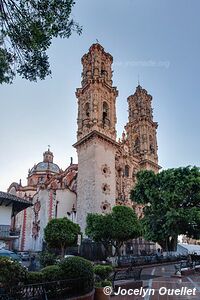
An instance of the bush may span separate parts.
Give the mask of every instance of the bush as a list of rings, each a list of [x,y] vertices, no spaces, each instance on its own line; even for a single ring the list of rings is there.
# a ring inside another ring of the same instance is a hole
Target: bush
[[[46,282],[47,281],[56,281],[62,279],[63,279],[61,268],[57,265],[50,265],[52,266],[48,266],[42,269],[41,271]]]
[[[6,257],[0,257],[0,280],[1,286],[5,288],[7,290],[9,290],[9,288],[20,283],[20,282],[24,282],[27,273],[26,269],[22,266],[16,261],[13,261]]]
[[[44,276],[42,272],[28,272],[27,275],[26,280],[26,284],[31,284],[42,283],[44,280]]]
[[[109,276],[110,274],[113,270],[112,266],[108,265],[95,265],[94,267],[94,271],[95,275],[99,276],[101,281],[106,280]]]
[[[53,253],[46,251],[42,252],[41,252],[39,256],[39,260],[41,265],[44,267],[51,265],[54,265],[56,262],[56,255]]]
[[[112,282],[108,280],[101,280],[103,281],[96,282],[95,285],[96,288],[100,288],[108,286],[112,286]]]
[[[94,273],[92,263],[87,260],[83,258],[79,257],[69,257],[67,258],[62,260],[59,264],[60,267],[63,275],[63,279],[78,279],[80,288],[83,291],[88,291],[88,292],[92,290],[94,285]]]

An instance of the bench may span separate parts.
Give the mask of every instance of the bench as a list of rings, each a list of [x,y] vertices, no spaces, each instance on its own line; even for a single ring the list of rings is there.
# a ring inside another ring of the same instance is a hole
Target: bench
[[[182,261],[178,264],[176,264],[174,265],[175,269],[175,275],[180,275],[180,274],[184,275],[188,275],[194,273],[194,272],[199,270],[200,268],[200,262],[198,261],[192,261],[190,262],[186,261]]]
[[[128,268],[124,270],[125,269],[119,269],[115,271],[111,279],[112,280],[112,284],[113,290],[114,290],[118,289],[118,287],[129,289],[130,288],[137,288],[142,287],[141,275],[142,269],[143,268],[138,267],[134,267],[132,266]]]

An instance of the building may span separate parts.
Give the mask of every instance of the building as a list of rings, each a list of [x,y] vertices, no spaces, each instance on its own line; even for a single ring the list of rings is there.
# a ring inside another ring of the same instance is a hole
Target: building
[[[23,186],[19,183],[12,183],[7,191],[12,194],[17,195],[27,200],[33,204],[31,208],[26,209],[17,215],[16,220],[17,226],[21,228],[20,237],[18,244],[15,244],[15,248],[21,250],[21,251],[26,250],[38,251],[42,249],[44,240],[43,236],[44,234],[44,229],[48,222],[53,218],[60,218],[66,216],[72,219],[70,220],[76,221],[76,188],[77,166],[76,164],[72,164],[63,172],[53,161],[53,154],[49,149],[43,153],[43,161],[35,165],[29,170],[27,180],[27,185]]]
[[[31,206],[32,204],[28,201],[10,194],[2,192],[0,192],[0,248],[5,248],[12,249],[13,245],[13,241],[14,242],[19,239],[20,231],[16,226],[15,222],[17,214],[21,211]]]
[[[153,119],[151,102],[153,97],[138,84],[133,95],[128,96],[128,103],[129,117],[121,138],[117,140],[116,127],[117,118],[116,113],[116,101],[118,94],[117,88],[113,86],[112,77],[112,66],[113,58],[100,44],[96,43],[91,46],[88,53],[82,57],[83,68],[81,86],[76,92],[78,103],[78,119],[77,141],[73,146],[77,149],[78,165],[72,164],[63,172],[53,161],[53,154],[49,149],[44,154],[43,161],[34,166],[29,172],[26,187],[13,182],[7,192],[29,199],[33,206],[20,214],[17,221],[21,226],[19,250],[41,250],[43,243],[43,229],[51,218],[67,216],[79,224],[83,233],[86,225],[86,217],[88,212],[103,213],[108,213],[114,205],[126,205],[134,208],[139,216],[142,214],[142,207],[131,202],[129,194],[136,181],[136,173],[142,169],[146,169],[158,172],[160,168],[158,164],[156,131],[158,125]]]
[[[152,170],[157,173],[160,168],[158,164],[156,131],[157,127],[157,123],[153,121],[152,108],[151,106],[152,98],[145,89],[138,85],[134,94],[128,97],[128,102],[129,118],[121,139],[116,141],[116,99],[118,95],[117,88],[113,86],[112,77],[112,65],[113,59],[111,55],[105,52],[103,47],[97,43],[91,46],[88,53],[82,57],[83,70],[82,75],[81,88],[77,89],[76,94],[78,101],[78,120],[77,141],[74,146],[77,150],[78,158],[77,201],[77,221],[80,225],[83,232],[86,225],[86,216],[88,212],[106,213],[110,211],[115,204],[124,204],[132,206],[129,196],[130,189],[134,186],[137,172],[142,169]],[[141,207],[137,206],[137,213],[140,214]]]

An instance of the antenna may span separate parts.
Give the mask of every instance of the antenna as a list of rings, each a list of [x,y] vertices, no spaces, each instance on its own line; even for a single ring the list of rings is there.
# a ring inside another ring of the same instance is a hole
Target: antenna
[[[48,145],[48,151],[50,151],[50,147],[52,146]]]
[[[96,39],[96,42],[99,43],[98,39]]]

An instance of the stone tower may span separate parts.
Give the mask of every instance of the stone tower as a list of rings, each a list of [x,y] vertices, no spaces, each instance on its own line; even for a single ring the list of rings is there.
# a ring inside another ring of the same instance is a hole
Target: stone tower
[[[77,121],[78,125],[77,138],[77,142],[73,146],[77,149],[78,159],[77,199],[77,221],[80,225],[83,232],[86,225],[86,219],[87,213],[104,213],[109,212],[111,208],[115,203],[116,180],[115,175],[115,156],[117,144],[116,141],[116,109],[115,105],[118,92],[116,88],[112,86],[112,69],[111,67],[113,60],[112,56],[104,51],[104,47],[97,43],[91,46],[88,53],[82,57],[83,70],[82,75],[81,88],[77,89],[76,94],[78,101],[78,117]]]
[[[157,144],[156,131],[158,124],[153,121],[152,107],[151,104],[152,100],[152,96],[148,94],[146,90],[139,85],[138,85],[134,94],[128,97],[129,119],[128,123],[125,127],[127,134],[127,138],[129,142],[131,155],[135,156],[139,161],[140,169],[152,170],[157,173],[161,167],[158,165]]]

